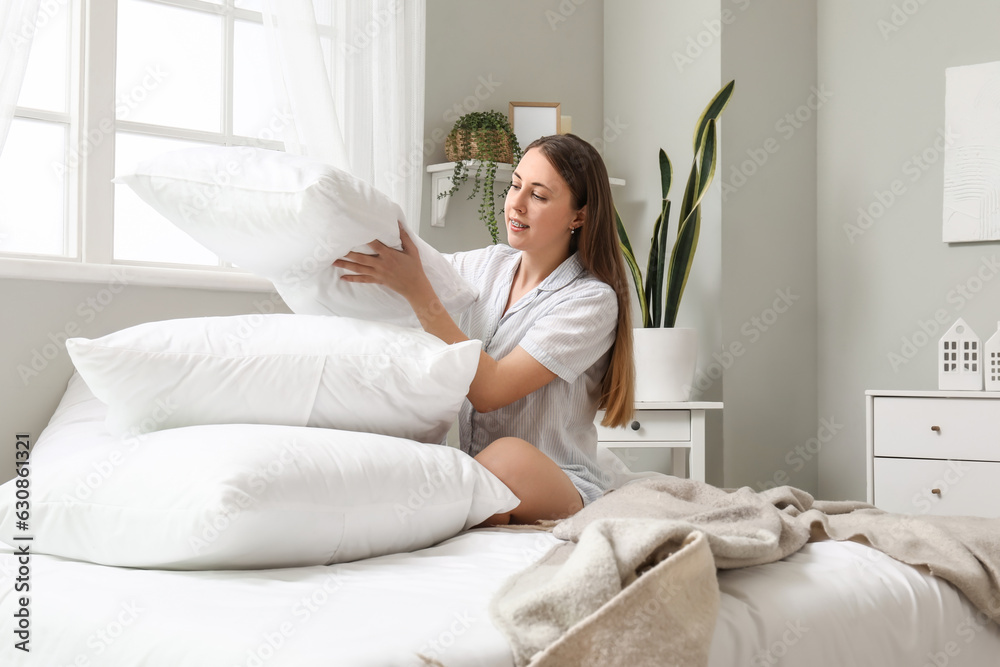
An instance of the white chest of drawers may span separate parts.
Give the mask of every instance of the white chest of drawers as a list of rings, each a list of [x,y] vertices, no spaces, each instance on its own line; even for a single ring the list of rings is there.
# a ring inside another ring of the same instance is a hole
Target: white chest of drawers
[[[604,427],[600,423],[604,415],[603,411],[598,412],[596,421],[599,445],[610,449],[619,448],[642,448],[649,447],[674,449],[672,473],[676,476],[685,476],[685,457],[677,455],[677,449],[688,451],[690,460],[686,474],[692,479],[705,482],[705,410],[722,409],[722,402],[641,402],[635,404],[636,413],[630,425],[617,428]]]
[[[1000,392],[928,391],[867,391],[866,396],[867,408],[868,502],[888,512],[911,514],[960,515],[1000,517]]]

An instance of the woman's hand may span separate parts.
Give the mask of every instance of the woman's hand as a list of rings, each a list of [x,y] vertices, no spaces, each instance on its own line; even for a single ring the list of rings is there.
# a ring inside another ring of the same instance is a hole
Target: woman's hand
[[[402,250],[396,250],[376,240],[368,244],[375,253],[374,255],[356,252],[350,252],[344,257],[333,262],[333,266],[352,272],[341,277],[345,281],[351,282],[380,284],[398,293],[412,303],[416,299],[427,298],[428,289],[433,296],[433,289],[423,269],[418,250],[400,221],[399,228]]]

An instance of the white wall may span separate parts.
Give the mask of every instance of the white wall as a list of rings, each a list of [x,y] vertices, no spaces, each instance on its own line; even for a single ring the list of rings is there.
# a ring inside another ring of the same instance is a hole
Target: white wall
[[[1000,250],[997,243],[947,245],[941,241],[943,173],[939,134],[944,128],[945,68],[1000,60],[1000,4],[990,0],[950,0],[946,2],[901,2],[897,0],[819,0],[819,80],[835,94],[820,116],[818,189],[819,363],[819,415],[835,417],[844,428],[821,454],[819,487],[822,497],[865,498],[865,427],[864,392],[868,389],[937,389],[935,314],[950,322],[960,315],[984,339],[991,335],[1000,316],[1000,279],[997,275]],[[883,214],[856,228],[860,208],[879,212],[879,198],[886,202]],[[899,196],[890,193],[897,180]]]

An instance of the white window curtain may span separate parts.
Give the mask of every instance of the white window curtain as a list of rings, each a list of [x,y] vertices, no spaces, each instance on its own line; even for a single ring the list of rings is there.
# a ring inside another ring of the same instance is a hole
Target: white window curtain
[[[425,35],[425,0],[265,0],[263,13],[270,59],[275,63],[277,103],[285,105],[292,120],[284,129],[286,151],[321,159],[364,180],[388,195],[404,209],[409,227],[418,230],[422,186]]]
[[[38,16],[39,0],[0,0],[0,152],[1,154],[13,118],[25,71]]]

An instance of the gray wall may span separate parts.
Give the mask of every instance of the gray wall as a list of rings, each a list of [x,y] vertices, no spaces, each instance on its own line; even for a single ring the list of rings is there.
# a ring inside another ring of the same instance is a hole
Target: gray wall
[[[8,319],[1,338],[0,355],[5,372],[0,377],[0,424],[2,428],[0,448],[0,483],[14,475],[14,434],[27,431],[35,442],[61,398],[73,369],[64,345],[66,335],[93,338],[142,322],[172,318],[264,312],[289,312],[276,294],[148,287],[133,284],[124,286],[119,283],[88,283],[33,280],[0,279],[0,301],[4,306]]]
[[[722,350],[716,364],[727,367],[723,381],[725,449],[724,476],[726,486],[749,485],[756,489],[788,483],[815,492],[819,462],[813,440],[822,433],[816,405],[817,369],[816,187],[817,117],[818,98],[813,97],[817,80],[815,0],[765,2],[723,1],[727,24],[722,39],[722,79],[736,79],[736,93],[723,121],[721,177],[724,189],[722,209]]]
[[[690,166],[692,125],[703,107],[723,83],[736,79],[736,91],[721,125],[720,163],[710,200],[706,203],[697,258],[678,324],[698,328],[700,349],[695,398],[725,401],[723,413],[709,422],[707,480],[718,485],[763,487],[790,483],[813,491],[817,487],[817,455],[797,453],[817,435],[816,386],[816,111],[806,108],[811,117],[788,131],[778,122],[807,103],[816,82],[816,2],[754,3],[746,1],[701,1],[607,0],[605,7],[605,115],[620,116],[627,129],[605,150],[610,169],[629,183],[617,203],[641,255],[647,251],[659,190],[655,151],[662,146],[671,157],[679,185]]]
[[[997,271],[983,262],[1000,258],[998,243],[948,245],[941,241],[943,176],[943,156],[935,145],[944,127],[945,68],[1000,60],[1000,41],[995,30],[1000,23],[1000,4],[989,0],[952,0],[948,2],[902,3],[892,0],[819,0],[819,80],[836,94],[820,115],[818,191],[819,362],[819,415],[835,418],[844,428],[821,454],[819,488],[822,497],[865,498],[865,423],[864,392],[868,389],[937,389],[936,342],[943,330],[934,331],[939,310],[948,327],[959,315],[984,339],[993,334],[1000,315],[1000,278],[979,282],[977,272],[994,279]],[[849,226],[858,224],[859,208],[878,211],[879,196],[888,203],[882,215],[849,238]],[[890,194],[894,180],[904,188],[898,196]],[[909,14],[893,10],[904,4],[917,10]],[[923,168],[913,159],[927,153]]]
[[[645,270],[653,225],[659,213],[661,192],[657,152],[663,147],[672,161],[674,176],[670,194],[672,210],[668,243],[673,243],[682,195],[693,156],[692,137],[695,123],[706,104],[720,87],[720,42],[715,37],[690,65],[678,67],[674,54],[685,49],[687,39],[705,29],[704,23],[719,22],[719,0],[606,0],[604,15],[604,112],[606,125],[617,130],[602,138],[605,158],[610,174],[625,179],[626,186],[614,190],[615,203],[627,229],[641,267]],[[697,328],[699,335],[699,368],[706,370],[720,344],[720,272],[721,252],[720,187],[716,183],[704,202],[700,237],[692,272],[679,310],[677,326]],[[718,412],[710,412],[707,428],[707,480],[722,484],[722,452],[721,419]],[[668,470],[669,452],[633,449],[627,452],[632,468]],[[703,400],[722,400],[722,383],[707,377],[692,397]]]

